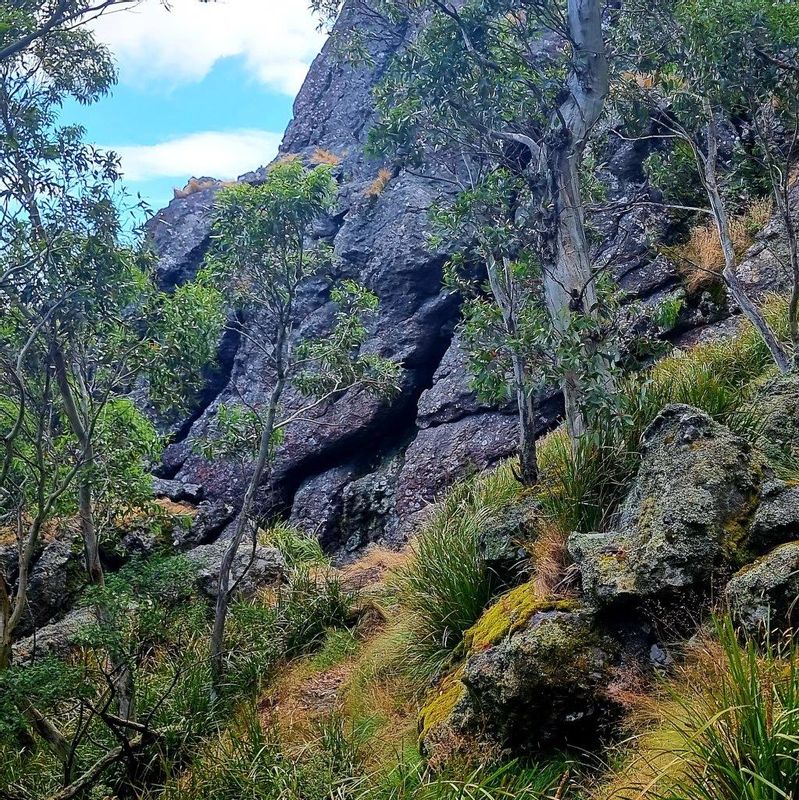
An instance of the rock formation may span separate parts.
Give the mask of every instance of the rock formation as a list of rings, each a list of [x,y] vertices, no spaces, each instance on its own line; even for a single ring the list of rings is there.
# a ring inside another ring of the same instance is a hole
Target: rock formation
[[[354,6],[347,8],[337,24],[369,29],[370,66],[343,65],[329,42],[314,62],[294,105],[294,115],[280,149],[280,158],[295,154],[308,164],[333,163],[340,191],[337,211],[316,225],[314,236],[333,245],[337,259],[337,277],[354,277],[378,294],[381,305],[365,349],[400,360],[404,368],[401,394],[383,404],[357,391],[349,391],[320,411],[318,420],[291,427],[259,500],[262,512],[281,512],[303,529],[318,534],[331,552],[346,553],[374,540],[401,543],[430,503],[464,472],[489,466],[514,452],[516,422],[511,405],[495,409],[480,402],[470,390],[465,358],[454,330],[458,320],[459,300],[441,285],[442,266],[458,242],[431,249],[427,240],[429,208],[452,190],[432,166],[412,170],[366,159],[363,148],[374,117],[371,91],[409,32],[400,27],[373,28],[378,23]],[[220,404],[241,398],[258,406],[270,381],[258,352],[230,332],[220,342],[219,366],[209,373],[205,390],[192,415],[164,423],[174,436],[159,473],[163,477],[203,488],[205,500],[237,506],[248,478],[248,465],[224,460],[207,461],[192,451],[192,442],[206,430]],[[609,264],[623,291],[655,305],[680,283],[673,266],[650,246],[649,232],[668,230],[667,220],[644,204],[621,211],[597,213],[591,222],[599,232],[595,249],[597,264]],[[207,249],[215,186],[211,182],[172,201],[149,222],[149,235],[159,256],[158,273],[162,286],[173,287],[195,274]],[[612,204],[635,195],[651,196],[641,167],[645,145],[622,141],[606,132],[610,154],[603,176]],[[331,311],[323,281],[309,282],[302,300],[313,324],[322,324]],[[694,303],[671,333],[718,319],[723,310]],[[554,393],[541,403],[540,429],[551,427],[561,411],[561,399]],[[256,182],[266,174],[263,168],[241,177]],[[374,183],[381,167],[384,180]]]

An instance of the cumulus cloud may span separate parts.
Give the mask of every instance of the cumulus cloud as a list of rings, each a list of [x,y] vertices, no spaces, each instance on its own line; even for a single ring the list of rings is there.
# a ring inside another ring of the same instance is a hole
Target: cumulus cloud
[[[168,177],[184,180],[190,176],[198,177],[207,175],[220,179],[233,179],[258,165],[268,163],[276,155],[282,134],[259,130],[240,130],[227,132],[211,131],[199,132],[168,140],[152,145],[111,145],[107,148],[116,151],[121,156],[122,170],[127,180],[135,182]]]
[[[278,91],[293,96],[300,87],[310,63],[321,47],[325,37],[316,28],[316,20],[308,8],[308,0],[217,0],[207,3],[196,0],[170,0],[168,11],[160,0],[144,0],[132,10],[108,14],[93,23],[99,39],[107,44],[117,57],[122,82],[139,85],[160,82],[167,86],[200,81],[221,58],[241,57],[254,78]]]

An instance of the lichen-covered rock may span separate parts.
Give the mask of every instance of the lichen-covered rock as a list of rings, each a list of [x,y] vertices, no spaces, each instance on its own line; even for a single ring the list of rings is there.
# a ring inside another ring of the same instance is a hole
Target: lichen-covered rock
[[[749,534],[749,540],[753,548],[758,552],[762,552],[778,544],[799,538],[799,486],[792,486],[778,480],[771,480],[764,484],[759,504],[754,514]]]
[[[524,544],[532,540],[535,535],[534,527],[539,505],[531,498],[525,498],[521,502],[515,503],[501,511],[494,519],[487,522],[477,537],[478,550],[487,568],[493,572],[502,582],[513,582],[527,570],[526,565],[529,560]]]
[[[233,506],[221,500],[202,501],[197,508],[197,513],[192,516],[187,524],[176,524],[173,533],[173,544],[176,548],[181,549],[207,544],[216,538],[233,518],[235,514]]]
[[[620,646],[600,630],[593,613],[571,600],[549,601],[538,597],[530,584],[523,584],[497,600],[465,636],[466,658],[462,666],[442,683],[426,704],[420,718],[422,747],[427,755],[435,760],[437,747],[475,738],[484,746],[517,755],[564,744],[586,742],[609,717],[613,704],[605,692],[613,669],[620,657]]]
[[[780,546],[737,573],[727,585],[725,593],[729,608],[735,620],[749,632],[754,634],[765,631],[769,627],[776,629],[794,628],[799,621],[799,541],[794,541]]]
[[[86,582],[83,558],[82,540],[77,532],[68,530],[46,545],[37,559],[31,572],[28,587],[28,611],[20,628],[20,632],[27,632],[34,625],[43,625],[64,614]]]
[[[620,510],[616,530],[608,533],[572,534],[568,543],[570,554],[580,568],[584,592],[593,603],[603,607],[623,600],[673,596],[687,590],[705,590],[716,571],[744,561],[749,547],[748,528],[757,503],[764,470],[762,460],[749,444],[700,410],[677,404],[665,407],[644,433],[641,465],[634,484]]]
[[[287,573],[287,568],[284,558],[277,549],[257,545],[253,548],[250,544],[244,543],[239,548],[233,563],[232,574],[232,581],[237,583],[236,594],[243,597],[251,596],[260,588],[281,582]],[[196,568],[196,583],[199,590],[208,597],[215,598],[218,592],[220,567],[228,542],[219,541],[212,544],[199,546],[187,552],[186,557]]]
[[[764,447],[771,456],[787,458],[799,458],[799,378],[794,374],[779,376],[769,381],[759,389],[757,399],[757,409],[764,419],[761,437]]]

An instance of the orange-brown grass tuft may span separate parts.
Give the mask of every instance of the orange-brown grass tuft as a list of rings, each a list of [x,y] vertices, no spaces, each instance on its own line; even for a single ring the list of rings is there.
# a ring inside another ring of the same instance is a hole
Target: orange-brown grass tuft
[[[365,192],[365,196],[372,199],[379,197],[383,192],[393,177],[393,174],[391,170],[387,168],[381,168],[375,178]]]
[[[336,166],[341,163],[342,158],[329,150],[322,148],[316,148],[310,157],[310,163],[314,165],[325,165]]]
[[[561,596],[570,593],[569,585],[569,568],[571,563],[566,544],[569,534],[554,522],[539,521],[536,527],[536,538],[528,547],[533,565],[533,584],[537,595],[541,597]]]
[[[674,260],[689,294],[696,294],[717,284],[725,264],[720,238],[714,222],[710,221],[706,224],[692,228],[688,240],[683,244],[663,249],[664,253]],[[768,221],[772,213],[772,202],[768,197],[753,202],[747,212],[730,218],[730,232],[736,260],[740,259],[753,243],[753,237]]]
[[[380,546],[370,546],[359,559],[343,567],[340,571],[340,577],[343,588],[347,591],[354,591],[382,583],[388,573],[397,569],[407,562],[410,554],[406,551],[396,551]]]

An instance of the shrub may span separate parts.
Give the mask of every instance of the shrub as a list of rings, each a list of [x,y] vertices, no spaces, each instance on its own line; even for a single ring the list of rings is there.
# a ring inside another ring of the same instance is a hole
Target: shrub
[[[435,510],[431,519],[412,544],[412,556],[408,563],[397,571],[394,583],[400,603],[411,619],[407,649],[407,667],[423,680],[436,674],[462,640],[464,632],[473,625],[497,588],[496,576],[487,568],[479,552],[478,534],[521,497],[522,488],[514,476],[511,463],[507,463],[499,468],[456,485]]]

